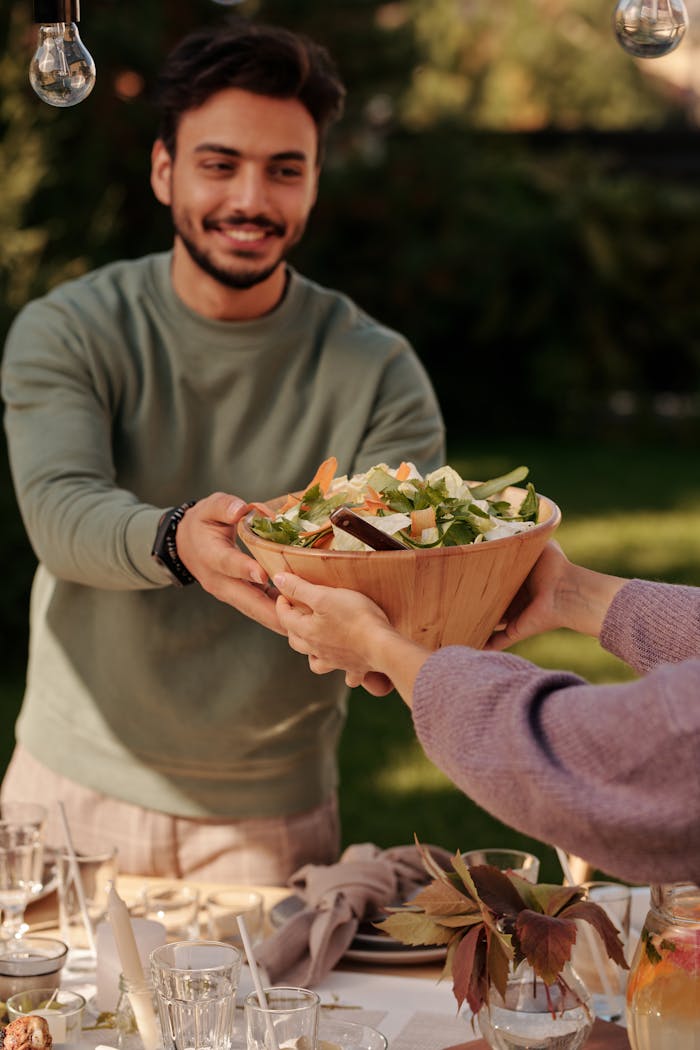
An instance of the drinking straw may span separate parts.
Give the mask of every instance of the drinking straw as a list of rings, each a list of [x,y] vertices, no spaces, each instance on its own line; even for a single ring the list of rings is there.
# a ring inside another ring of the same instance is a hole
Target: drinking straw
[[[582,926],[584,937],[598,973],[605,997],[608,1003],[608,1011],[611,1017],[614,1012],[613,992],[606,972],[604,960],[600,951],[599,945],[595,938],[594,932],[586,921],[582,921]],[[566,882],[571,886],[576,885],[565,851],[559,847],[555,847],[558,859]]]
[[[66,850],[68,857],[71,876],[74,883],[81,914],[87,937],[90,951],[96,956],[96,946],[92,924],[88,911],[81,877],[63,801],[59,800],[58,805],[63,826]]]
[[[236,917],[254,987],[261,1009],[268,1010],[268,1005],[258,967],[254,954],[246,924],[244,915],[240,914]],[[271,1017],[267,1012],[266,1017],[267,1031],[271,1050],[279,1050],[279,1046]]]

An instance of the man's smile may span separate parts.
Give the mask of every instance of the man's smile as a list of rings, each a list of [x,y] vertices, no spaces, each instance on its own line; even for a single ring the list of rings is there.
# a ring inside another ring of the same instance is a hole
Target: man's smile
[[[234,241],[249,243],[259,241],[265,238],[269,235],[269,231],[260,230],[259,228],[254,230],[246,230],[239,228],[224,228],[221,231],[226,237]]]
[[[284,238],[287,229],[283,224],[274,222],[261,216],[249,219],[219,220],[211,220],[205,221],[204,226],[207,231],[221,234],[228,240],[236,244],[249,246],[259,244],[272,238]]]

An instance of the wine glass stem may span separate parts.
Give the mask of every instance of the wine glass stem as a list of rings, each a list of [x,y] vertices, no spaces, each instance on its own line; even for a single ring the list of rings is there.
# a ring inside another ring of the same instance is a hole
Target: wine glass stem
[[[24,907],[18,910],[5,908],[3,911],[3,918],[0,927],[0,938],[7,940],[15,938],[21,938],[28,928],[24,921]]]

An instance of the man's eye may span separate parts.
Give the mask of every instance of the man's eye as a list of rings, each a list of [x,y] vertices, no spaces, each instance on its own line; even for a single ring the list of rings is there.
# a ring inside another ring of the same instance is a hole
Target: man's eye
[[[303,171],[297,167],[285,165],[272,167],[271,173],[274,177],[286,180],[291,180],[300,179],[303,175]]]
[[[235,170],[235,166],[232,162],[223,160],[217,161],[213,160],[202,163],[203,170],[214,173],[220,173],[218,172],[228,173]]]

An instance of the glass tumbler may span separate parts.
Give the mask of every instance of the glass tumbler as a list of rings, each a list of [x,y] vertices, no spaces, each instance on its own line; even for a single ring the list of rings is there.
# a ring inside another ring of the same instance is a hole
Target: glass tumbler
[[[320,1002],[319,996],[312,990],[289,986],[278,986],[264,989],[266,1004],[261,1006],[256,992],[249,993],[244,1002],[247,1044],[247,1050],[279,1050],[283,1047],[316,1047]]]
[[[467,851],[462,854],[464,860],[468,867],[480,865],[487,865],[495,867],[502,871],[511,871],[534,883],[538,881],[540,863],[539,858],[529,852],[522,850],[499,848],[492,848],[488,849],[474,849]]]
[[[231,1050],[235,1023],[235,1001],[242,960],[241,954],[234,946],[218,942],[201,940],[174,942],[154,949],[150,957],[152,979],[155,992],[163,1040],[164,1050]]]

